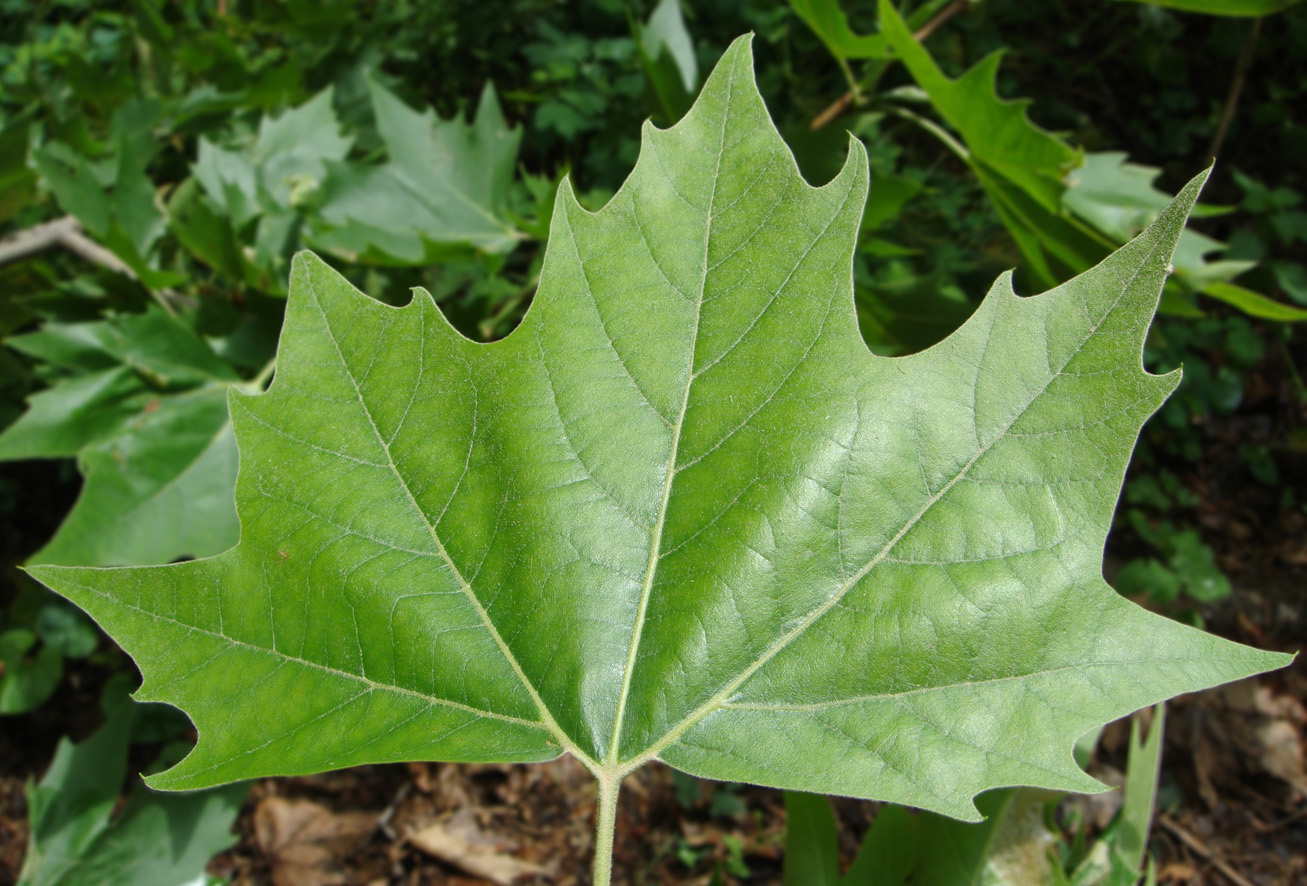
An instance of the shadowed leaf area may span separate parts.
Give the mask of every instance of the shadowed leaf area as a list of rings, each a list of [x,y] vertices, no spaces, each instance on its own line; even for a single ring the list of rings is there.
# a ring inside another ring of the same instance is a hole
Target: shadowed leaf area
[[[975,820],[974,794],[1005,784],[1092,791],[1099,786],[1072,762],[1071,744],[1093,727],[1158,700],[1274,668],[1289,657],[1247,649],[1149,613],[1117,595],[1101,578],[1102,547],[1138,429],[1179,381],[1143,371],[1141,350],[1179,235],[1205,175],[1191,182],[1147,230],[1092,270],[1043,295],[1021,299],[1001,277],[974,315],[942,344],[906,358],[873,357],[858,336],[850,264],[869,183],[865,151],[853,140],[843,172],[817,190],[804,183],[755,89],[748,41],[727,51],[689,114],[671,130],[645,127],[639,164],[601,212],[583,211],[566,183],[557,198],[539,293],[519,329],[489,346],[461,338],[422,290],[402,309],[368,299],[309,253],[295,260],[275,382],[265,395],[229,394],[239,456],[240,544],[217,557],[161,567],[106,569],[34,567],[31,573],[90,612],[142,667],[142,698],[177,704],[195,721],[200,741],[189,757],[150,784],[172,790],[389,760],[541,761],[570,751],[607,783],[655,757],[697,776],[888,800]]]

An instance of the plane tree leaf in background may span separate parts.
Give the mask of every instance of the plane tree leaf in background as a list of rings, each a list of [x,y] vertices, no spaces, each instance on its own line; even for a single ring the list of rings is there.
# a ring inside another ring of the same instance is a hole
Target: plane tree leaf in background
[[[238,529],[231,497],[236,471],[236,447],[227,413],[227,390],[240,381],[235,371],[190,330],[155,307],[144,313],[85,323],[46,323],[37,331],[7,339],[12,347],[59,370],[50,387],[30,397],[28,411],[0,434],[0,460],[75,457],[86,480],[80,497],[53,538],[33,556],[33,562],[113,565],[168,562],[183,556],[207,556],[224,550],[237,540]]]
[[[660,0],[646,23],[636,28],[634,36],[647,83],[646,98],[656,122],[665,125],[674,124],[690,109],[699,85],[699,70],[692,40],[685,24],[679,0]]]
[[[895,56],[883,34],[856,34],[838,0],[790,0],[790,5],[796,14],[819,38],[831,53],[839,60],[860,59],[889,61]],[[913,9],[908,21],[913,29],[921,27],[946,7],[952,0],[930,0]]]
[[[85,659],[97,649],[100,633],[84,614],[64,601],[31,585],[28,594],[22,595],[6,615],[6,626],[0,633],[0,715],[22,714],[43,704],[55,691],[63,675],[65,659]]]
[[[183,277],[160,266],[156,248],[166,229],[165,218],[155,204],[155,187],[145,171],[157,149],[152,130],[159,119],[161,109],[148,102],[132,101],[123,105],[113,117],[109,139],[90,156],[61,141],[50,141],[32,153],[32,162],[64,211],[76,217],[86,230],[118,257],[147,288],[158,289],[183,281]]]
[[[205,881],[205,867],[211,857],[237,841],[230,829],[247,790],[245,785],[181,794],[153,793],[137,783],[126,804],[114,815],[124,783],[134,720],[145,717],[144,709],[112,694],[124,692],[119,678],[106,690],[107,719],[98,731],[78,745],[62,738],[50,766],[39,783],[26,785],[29,825],[28,847],[18,886],[174,886]]]
[[[290,253],[303,245],[301,211],[326,179],[328,162],[344,160],[353,141],[342,133],[332,105],[333,90],[326,89],[309,101],[277,116],[263,116],[254,142],[245,150],[224,148],[201,136],[193,175],[201,194],[183,184],[171,198],[170,215],[180,240],[202,261],[264,291],[283,295]],[[227,230],[215,217],[227,220]]]
[[[63,674],[63,657],[53,645],[46,644],[37,649],[38,636],[35,631],[21,627],[12,627],[0,632],[0,666],[4,667],[0,675],[0,715],[20,714],[39,706],[52,694]]]
[[[1178,237],[1204,177],[1191,182],[1148,230],[1091,271],[1038,298],[1018,298],[1004,276],[965,325],[936,348],[905,358],[873,357],[857,334],[849,272],[869,175],[857,141],[841,174],[818,190],[803,183],[753,84],[749,43],[742,38],[724,55],[689,115],[672,130],[645,129],[641,159],[625,185],[597,215],[581,209],[568,185],[559,193],[540,290],[525,321],[507,340],[480,346],[456,334],[423,291],[402,309],[371,301],[311,254],[296,259],[275,382],[266,395],[230,398],[242,459],[237,491],[242,541],[220,556],[155,568],[32,567],[31,574],[85,608],[140,664],[144,699],[171,702],[193,718],[200,740],[186,760],[151,781],[159,789],[191,789],[259,776],[399,760],[540,761],[571,752],[599,779],[597,881],[609,882],[616,796],[622,777],[653,758],[702,777],[888,800],[976,821],[975,794],[1015,783],[1062,791],[1098,789],[1069,751],[1090,728],[1157,700],[1284,665],[1290,657],[1249,649],[1154,615],[1121,598],[1101,578],[1102,546],[1137,431],[1179,380],[1145,373],[1139,355]]]
[[[510,200],[522,130],[507,126],[492,86],[485,87],[473,122],[440,119],[431,109],[415,112],[373,79],[366,81],[379,134],[389,158],[381,165],[349,157],[354,138],[345,134],[333,108],[333,91],[328,88],[301,106],[262,119],[256,139],[249,146],[224,147],[201,137],[192,179],[178,187],[169,201],[170,220],[179,239],[199,260],[263,291],[283,295],[290,255],[307,244],[328,251],[348,261],[417,267],[477,253],[507,253],[528,236],[513,225]]]
[[[367,81],[378,130],[388,152],[388,162],[377,167],[338,163],[331,164],[318,211],[320,225],[310,242],[354,260],[388,264],[423,264],[438,261],[452,250],[504,253],[512,250],[525,236],[512,225],[506,211],[523,130],[507,125],[492,85],[485,85],[473,120],[442,120],[430,109],[417,113],[375,81]]]
[[[1120,0],[1120,2],[1130,2],[1145,3],[1175,9],[1180,11],[1220,16],[1255,17],[1269,15],[1285,10],[1301,0]]]
[[[1034,125],[1025,114],[1030,100],[1002,100],[996,92],[996,78],[1002,52],[992,53],[954,80],[946,77],[888,0],[880,0],[881,32],[948,128],[898,103],[890,103],[891,111],[919,123],[968,163],[1024,257],[1027,270],[1039,286],[1052,286],[1091,267],[1148,224],[1171,199],[1151,186],[1157,172],[1124,162],[1124,155],[1110,153],[1088,157],[1055,135]],[[1192,231],[1185,231],[1177,252],[1172,297],[1199,291],[1259,318],[1295,322],[1307,320],[1307,311],[1277,302],[1229,281],[1250,267],[1247,263],[1208,261],[1205,256],[1226,246]],[[1177,310],[1195,314],[1195,307],[1177,304]]]

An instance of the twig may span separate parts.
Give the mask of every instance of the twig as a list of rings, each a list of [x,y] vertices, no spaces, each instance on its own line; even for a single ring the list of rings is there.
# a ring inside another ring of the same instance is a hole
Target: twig
[[[79,221],[70,214],[61,218],[25,229],[0,242],[0,266],[20,261],[55,247],[62,247],[86,261],[123,275],[137,282],[141,282],[136,273],[114,253],[84,235]],[[186,304],[186,298],[170,290],[156,290],[146,287],[150,294],[168,314],[176,316],[175,304]]]
[[[407,781],[402,784],[389,805],[378,817],[377,826],[392,842],[398,840],[398,835],[391,826],[391,822],[399,806],[411,791],[412,781]]]
[[[1237,872],[1223,859],[1217,855],[1200,840],[1167,816],[1159,816],[1158,821],[1161,825],[1197,854],[1209,862],[1235,886],[1255,886],[1251,882]]]
[[[1253,822],[1255,828],[1262,833],[1270,833],[1295,822],[1307,818],[1307,807],[1277,821],[1268,824],[1264,823]]]
[[[815,131],[825,126],[846,112],[853,100],[853,95],[851,90],[844,93],[810,121],[809,130]]]
[[[1236,109],[1253,59],[1263,20],[1258,17],[1253,20],[1249,34],[1240,52],[1230,90],[1215,134],[1206,155],[1213,160],[1217,157],[1225,139]]]
[[[843,114],[856,102],[861,102],[861,96],[856,96],[852,87],[813,118],[809,125],[810,130],[814,131],[824,127]],[[956,0],[942,9],[916,32],[912,35],[917,42],[922,42],[947,21],[959,13],[969,8],[972,0]],[[847,65],[841,57],[841,66],[847,71]]]
[[[913,36],[918,42],[922,42],[930,36],[937,29],[953,17],[961,12],[965,11],[971,6],[971,0],[955,0],[944,8],[919,29]]]
[[[261,369],[256,376],[247,383],[246,386],[250,393],[258,394],[263,392],[269,380],[275,372],[277,363],[277,358],[275,354]]]
[[[51,248],[65,245],[67,235],[80,232],[80,225],[74,217],[66,216],[57,220],[41,224],[19,232],[0,242],[0,266],[20,261]]]

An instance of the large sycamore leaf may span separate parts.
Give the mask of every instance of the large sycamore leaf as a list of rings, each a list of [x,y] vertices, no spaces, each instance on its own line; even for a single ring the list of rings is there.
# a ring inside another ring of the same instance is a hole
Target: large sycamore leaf
[[[1100,576],[1102,548],[1131,447],[1142,424],[1179,380],[1145,373],[1140,353],[1180,229],[1203,179],[1192,182],[1146,232],[1085,275],[1037,298],[1017,298],[1005,275],[966,324],[938,347],[906,358],[873,357],[858,336],[850,264],[868,184],[866,155],[855,140],[842,173],[821,189],[805,185],[755,89],[747,40],[729,48],[690,113],[672,130],[645,129],[641,157],[630,179],[599,214],[585,212],[565,184],[557,201],[539,294],[520,328],[499,343],[475,344],[457,335],[422,290],[403,309],[372,302],[312,255],[295,261],[276,379],[266,395],[230,397],[240,454],[238,547],[213,558],[162,567],[117,569],[33,568],[33,575],[87,609],[138,662],[145,677],[140,697],[177,704],[194,719],[200,740],[192,755],[150,783],[171,790],[388,760],[537,761],[572,752],[607,785],[652,758],[700,776],[891,800],[975,820],[974,794],[1004,784],[1091,791],[1099,786],[1073,764],[1071,745],[1090,728],[1152,702],[1283,665],[1289,657],[1244,648],[1149,613],[1118,596]]]

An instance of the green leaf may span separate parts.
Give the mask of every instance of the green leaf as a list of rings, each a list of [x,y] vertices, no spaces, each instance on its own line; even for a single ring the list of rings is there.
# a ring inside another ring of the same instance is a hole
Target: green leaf
[[[1138,719],[1132,720],[1126,779],[1123,789],[1124,797],[1119,823],[1114,833],[1114,854],[1132,876],[1131,883],[1137,882],[1142,873],[1158,786],[1165,721],[1165,706],[1159,703],[1154,710],[1154,715],[1147,740],[1141,743]]]
[[[1143,877],[1146,882],[1154,882],[1155,874],[1153,861],[1150,857],[1146,866],[1148,835],[1155,807],[1164,727],[1164,705],[1158,705],[1154,710],[1154,718],[1147,741],[1141,744],[1138,719],[1132,721],[1130,743],[1122,808],[1102,836],[1076,866],[1068,881],[1073,886],[1136,886]]]
[[[227,385],[211,385],[186,394],[157,400],[155,408],[137,414],[115,434],[80,450],[77,462],[86,480],[79,498],[53,538],[30,559],[35,563],[101,565],[165,563],[181,557],[206,557],[230,548],[238,539],[238,524],[232,497],[237,472],[237,450],[227,409]]]
[[[84,447],[118,432],[130,419],[142,413],[154,398],[143,386],[134,372],[124,365],[113,369],[78,376],[55,385],[28,398],[28,410],[0,434],[0,461],[74,456]]]
[[[790,0],[790,4],[796,15],[815,32],[832,54],[841,59],[866,59],[887,60],[893,56],[883,35],[858,35],[851,29],[846,15],[837,0]]]
[[[102,238],[108,235],[112,212],[110,198],[103,188],[89,161],[63,144],[55,142],[33,152],[33,162],[63,209],[76,217],[94,237]]]
[[[1300,0],[1128,0],[1128,2],[1146,3],[1176,9],[1181,11],[1223,16],[1257,17],[1273,14],[1284,10],[1296,4]]]
[[[328,167],[345,160],[353,140],[343,135],[333,108],[333,91],[330,87],[303,104],[275,116],[263,116],[255,143],[242,150],[225,149],[201,137],[193,175],[204,196],[183,184],[169,204],[169,214],[179,240],[201,260],[254,287],[275,295],[285,295],[282,283],[291,253],[300,245],[301,212],[310,210],[328,175]]]
[[[195,179],[214,206],[229,218],[238,230],[260,213],[260,198],[255,165],[250,158],[238,151],[227,150],[201,137],[199,141],[197,160],[192,169]]]
[[[1055,839],[1044,821],[1044,808],[1055,795],[1033,789],[1007,789],[986,793],[977,799],[977,805],[986,821],[975,823],[963,822],[924,812],[919,823],[921,845],[925,848],[919,855],[912,879],[913,886],[962,886],[968,884],[991,886],[1045,886],[1053,877],[1050,849]]]
[[[138,133],[122,132],[113,139],[113,153],[96,162],[60,142],[52,142],[33,152],[33,163],[63,209],[76,217],[89,233],[119,257],[146,286],[161,287],[179,281],[177,274],[158,269],[154,247],[165,232],[166,223],[155,202],[155,188],[146,171],[154,146],[141,143]]]
[[[109,713],[106,723],[89,738],[76,746],[68,738],[60,739],[53,761],[39,784],[27,783],[27,798],[29,826],[28,850],[19,877],[20,884],[57,883],[75,871],[80,859],[88,854],[107,827],[124,780],[132,716],[129,704],[119,703]]]
[[[836,822],[827,797],[813,794],[787,791],[785,797],[787,819],[782,886],[840,886],[841,882]]]
[[[883,33],[938,113],[961,136],[961,142],[943,127],[901,107],[895,111],[935,135],[972,169],[1019,248],[1037,285],[1053,286],[1101,262],[1117,244],[1065,210],[1062,204],[1065,174],[1080,163],[1080,154],[1055,135],[1032,125],[1026,114],[1027,100],[1011,101],[998,97],[995,80],[1002,53],[993,53],[954,81],[946,77],[889,4],[882,3]]]
[[[894,57],[888,42],[883,34],[859,35],[853,31],[838,0],[790,0],[790,6],[802,21],[810,27],[837,59],[864,59],[887,61]],[[909,19],[910,28],[919,28],[941,11],[952,0],[929,0],[915,9]]]
[[[1273,300],[1256,292],[1229,282],[1214,282],[1205,286],[1201,291],[1205,295],[1228,304],[1253,317],[1281,322],[1300,322],[1307,321],[1307,309],[1297,307]]]
[[[80,324],[47,324],[36,332],[10,338],[10,346],[75,374],[30,397],[28,411],[0,435],[0,460],[76,456],[86,481],[78,501],[50,542],[33,556],[33,562],[91,565],[164,563],[186,556],[207,556],[223,551],[237,541],[238,527],[232,496],[236,472],[236,445],[227,412],[227,391],[238,377],[196,334],[154,307],[145,313]]]
[[[28,155],[30,127],[28,120],[10,120],[0,128],[0,223],[6,222],[31,202],[36,190],[37,176],[28,165]]]
[[[878,811],[853,863],[844,878],[844,886],[905,886],[924,848],[921,842],[922,816],[913,814],[904,807],[890,804],[884,806]]]
[[[996,78],[1002,52],[993,52],[956,79],[947,79],[888,0],[879,0],[882,31],[894,51],[930,99],[932,106],[960,135],[972,156],[1004,179],[1012,183],[1050,213],[1060,210],[1063,175],[1081,161],[1079,153],[1053,134],[1034,125],[1025,114],[1030,100],[1001,100],[996,93]]]
[[[99,634],[94,625],[78,610],[56,597],[50,597],[49,601],[39,609],[37,617],[37,631],[43,642],[57,650],[64,657],[77,659],[86,657],[94,651],[99,641]]]
[[[1183,583],[1181,579],[1172,569],[1153,558],[1140,558],[1131,561],[1123,567],[1117,575],[1115,585],[1119,592],[1128,596],[1146,594],[1156,602],[1168,602],[1176,600],[1182,591]]]
[[[1009,101],[999,98],[994,84],[1002,53],[994,52],[955,80],[946,78],[887,0],[881,0],[882,32],[937,111],[961,137],[961,143],[937,125],[904,110],[899,111],[937,136],[969,165],[990,198],[1040,285],[1052,286],[1099,263],[1115,247],[1151,223],[1171,199],[1151,186],[1159,171],[1126,162],[1124,153],[1081,154],[1056,136],[1033,125],[1024,112],[1029,100]],[[1184,231],[1174,261],[1178,281],[1259,318],[1290,322],[1307,319],[1306,312],[1226,282],[1251,267],[1250,263],[1206,262],[1206,253],[1226,248],[1223,244],[1192,231]]]
[[[690,109],[699,83],[699,72],[692,41],[683,19],[679,0],[661,0],[643,27],[636,30],[637,46],[652,100],[651,105],[666,123],[675,123]]]
[[[287,208],[292,205],[291,195],[298,179],[307,179],[321,183],[326,176],[328,163],[342,160],[348,153],[353,140],[340,134],[338,122],[332,106],[333,90],[328,87],[308,102],[276,117],[266,116],[261,120],[258,137],[253,150],[252,163],[257,172],[257,182],[262,194],[267,195],[261,201],[265,208],[272,206]]]
[[[1173,198],[1152,186],[1161,169],[1129,163],[1125,152],[1088,152],[1083,155],[1083,163],[1068,176],[1066,183],[1068,187],[1062,196],[1063,205],[1119,243],[1138,235]]]
[[[239,229],[261,214],[291,208],[293,192],[309,183],[321,184],[327,176],[327,165],[345,158],[354,141],[340,133],[340,123],[332,106],[332,89],[328,87],[301,105],[276,116],[268,115],[259,121],[259,136],[247,150],[226,150],[201,136],[199,154],[191,171],[211,202]]]
[[[898,217],[904,205],[918,195],[925,186],[915,179],[892,175],[881,175],[876,178],[875,187],[871,189],[862,220],[862,231],[867,232],[886,226]]]
[[[98,370],[124,365],[133,369],[152,385],[161,389],[189,387],[213,381],[228,382],[237,380],[233,369],[223,361],[191,330],[155,306],[140,314],[125,314],[103,321],[75,324],[49,323],[36,332],[9,338],[7,344],[29,355],[65,368]]]
[[[104,726],[80,745],[61,739],[51,766],[39,784],[27,786],[30,831],[27,855],[19,879],[20,886],[173,886],[200,881],[209,858],[236,842],[230,829],[247,790],[244,784],[212,791],[170,795],[154,793],[137,785],[118,817],[110,819],[122,788],[134,706],[125,703],[112,710]]]
[[[117,435],[130,422],[159,407],[160,395],[172,390],[184,391],[201,384],[234,382],[237,378],[231,367],[215,355],[201,339],[175,319],[152,307],[146,313],[81,324],[49,323],[36,332],[8,338],[10,347],[74,373],[29,398],[29,409],[0,434],[0,460],[73,456],[84,448]]]
[[[181,245],[202,262],[239,282],[253,276],[236,235],[234,218],[230,218],[213,203],[202,190],[197,178],[193,177],[185,180],[173,190],[167,208],[170,229]]]
[[[1018,298],[1003,276],[973,316],[941,345],[906,358],[874,358],[857,335],[849,271],[868,181],[865,152],[852,140],[845,170],[821,189],[803,183],[756,90],[747,39],[729,48],[690,113],[672,130],[645,129],[642,156],[628,182],[598,214],[581,209],[569,184],[560,188],[539,290],[523,323],[503,341],[477,345],[455,333],[423,290],[403,309],[375,303],[310,254],[295,261],[275,382],[266,394],[229,400],[242,460],[237,488],[241,543],[217,557],[147,569],[32,568],[32,574],[86,609],[136,659],[145,677],[140,696],[177,705],[194,719],[197,749],[151,784],[182,790],[247,778],[394,760],[544,760],[570,751],[597,775],[607,822],[621,777],[653,758],[700,777],[891,800],[974,821],[976,793],[1014,783],[1067,791],[1100,789],[1071,759],[1072,744],[1093,727],[1151,702],[1286,664],[1291,657],[1244,648],[1149,613],[1118,596],[1101,578],[1101,551],[1134,438],[1179,379],[1143,371],[1141,349],[1179,233],[1205,176],[1195,179],[1146,232],[1090,272],[1039,298]]]
[[[468,248],[491,252],[509,252],[522,237],[507,219],[508,196],[522,134],[521,127],[508,128],[492,86],[485,86],[473,123],[439,119],[431,109],[419,114],[371,79],[368,84],[378,129],[389,153],[389,162],[377,168],[334,163],[324,184],[319,215],[325,226],[315,232],[311,242],[352,260],[394,264],[427,264]]]
[[[0,714],[20,714],[38,707],[54,692],[63,673],[63,658],[52,645],[44,645],[33,654],[37,638],[33,632],[24,628],[11,628],[0,633]]]

